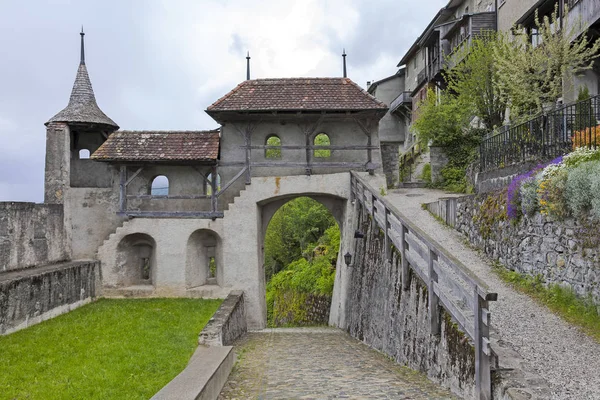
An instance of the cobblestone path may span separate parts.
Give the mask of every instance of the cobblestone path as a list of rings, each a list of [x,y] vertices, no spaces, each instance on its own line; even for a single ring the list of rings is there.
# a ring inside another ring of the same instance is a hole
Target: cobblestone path
[[[409,399],[455,399],[451,394],[428,380],[425,376],[399,365],[343,332],[333,328],[299,328],[297,329],[272,329],[256,332],[251,332],[235,344],[238,361],[223,390],[220,395],[219,399]]]

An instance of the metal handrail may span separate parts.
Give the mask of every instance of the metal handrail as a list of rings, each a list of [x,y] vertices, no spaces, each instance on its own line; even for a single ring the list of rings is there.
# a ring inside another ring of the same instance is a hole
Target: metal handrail
[[[576,147],[584,146],[595,148],[600,144],[600,139],[595,138],[600,134],[598,123],[600,116],[600,94],[589,99],[568,104],[547,112],[539,114],[522,123],[512,126],[508,125],[501,128],[499,132],[492,133],[484,137],[480,146],[480,171],[486,171],[528,161],[547,161],[571,151]]]

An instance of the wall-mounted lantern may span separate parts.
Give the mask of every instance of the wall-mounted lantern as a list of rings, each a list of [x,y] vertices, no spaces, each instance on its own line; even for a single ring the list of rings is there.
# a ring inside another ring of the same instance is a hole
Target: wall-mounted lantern
[[[346,263],[347,267],[350,267],[350,264],[352,259],[352,255],[348,252],[344,255],[345,265]]]

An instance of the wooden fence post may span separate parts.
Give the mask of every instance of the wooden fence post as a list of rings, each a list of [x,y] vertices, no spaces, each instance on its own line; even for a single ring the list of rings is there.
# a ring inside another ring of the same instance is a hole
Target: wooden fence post
[[[119,211],[121,212],[125,212],[127,208],[126,184],[127,178],[127,167],[123,165],[120,168],[120,183],[119,187],[120,191],[120,200],[119,205],[120,203]]]
[[[409,267],[408,262],[406,258],[406,253],[409,249],[408,244],[405,239],[407,228],[401,223],[401,249],[402,277],[402,285],[404,290],[408,289],[410,283],[408,273],[409,275]]]
[[[475,363],[476,385],[476,394],[480,400],[491,400],[490,352],[489,339],[489,315],[488,302],[479,295],[476,286],[474,289],[474,302],[473,306],[474,320]],[[482,320],[484,315],[486,316],[486,321]]]
[[[440,331],[439,314],[439,301],[438,297],[435,292],[435,285],[437,284],[438,278],[437,274],[434,269],[434,261],[437,261],[438,257],[431,249],[429,249],[428,266],[428,276],[429,280],[428,287],[429,302],[430,316],[430,322],[431,334],[435,335],[439,335]]]

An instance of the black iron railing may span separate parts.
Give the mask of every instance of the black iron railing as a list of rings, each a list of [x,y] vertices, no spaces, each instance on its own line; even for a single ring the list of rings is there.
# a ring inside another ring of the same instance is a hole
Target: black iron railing
[[[547,161],[569,152],[578,147],[584,146],[595,148],[600,144],[600,128],[599,124],[600,114],[600,95],[585,100],[564,106],[537,116],[518,125],[502,127],[499,132],[486,136],[480,146],[480,171],[487,171],[525,162]]]

